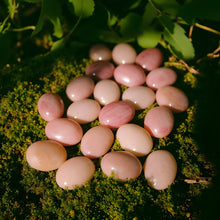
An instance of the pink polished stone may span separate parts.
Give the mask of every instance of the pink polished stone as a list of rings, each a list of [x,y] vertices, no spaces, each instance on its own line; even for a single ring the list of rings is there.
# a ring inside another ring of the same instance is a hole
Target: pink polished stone
[[[38,101],[37,107],[38,109],[38,111],[42,118],[47,121],[50,121],[54,119],[59,118],[63,115],[64,111],[64,103],[62,99],[59,95],[52,93],[45,93],[47,94],[43,94]]]
[[[134,63],[137,55],[135,50],[131,45],[124,43],[120,43],[122,44],[118,44],[113,48],[112,53],[112,57],[114,62],[119,65],[120,64],[130,64]]]
[[[111,51],[108,47],[103,44],[96,44],[92,46],[89,51],[89,57],[90,57],[92,61],[104,60],[107,61],[111,60],[112,55]]]
[[[101,108],[98,102],[94,100],[90,99],[85,99],[78,101],[71,104],[67,110],[67,117],[70,118],[74,119],[76,121],[81,124],[84,124],[89,123],[97,119]]]
[[[144,109],[148,107],[152,104],[154,103],[155,99],[155,94],[153,90],[145,86],[133,86],[135,87],[131,87],[125,90],[122,95],[122,100],[130,102],[133,106],[134,106],[135,110],[139,110]]]
[[[90,77],[86,76],[82,76],[77,78],[76,78],[71,81],[67,86],[66,91],[67,97],[72,101],[78,101],[89,97],[92,95],[94,88],[95,85],[93,80]]]
[[[43,141],[38,141],[34,143],[29,146],[26,152],[26,159],[29,165],[33,168],[42,171],[49,171],[54,170],[60,167],[65,161],[67,157],[67,153],[64,147],[59,143],[55,141],[49,140],[41,140]]]
[[[142,166],[140,162],[136,156],[129,152],[123,151],[115,151],[107,153],[102,159],[101,162],[101,168],[103,172],[103,173],[109,177],[113,176],[116,179],[123,181],[127,181],[131,179],[135,179],[140,175],[142,170]]]
[[[57,171],[56,176],[56,181],[59,186],[60,187],[64,189],[66,188],[70,190],[74,189],[77,186],[83,186],[93,178],[95,171],[95,167],[93,163],[89,158],[82,156],[78,156],[67,160],[61,166]]]
[[[69,146],[74,145],[80,142],[81,138],[82,140],[83,131],[80,125],[75,121],[71,119],[65,118],[60,118],[49,122],[46,126],[45,129],[46,136],[50,139],[55,140],[65,146]]]
[[[98,82],[95,86],[93,94],[94,94],[94,98],[102,105],[106,105],[112,102],[117,101],[120,99],[120,89],[118,85],[115,81],[107,79],[106,80],[102,80]]]
[[[176,176],[177,170],[177,164],[175,159],[172,154],[165,150],[159,150],[152,152],[147,158],[143,167],[145,177],[151,187],[157,190],[161,190],[165,189],[174,182]]]
[[[175,83],[177,79],[177,75],[175,71],[169,68],[165,67],[159,67],[161,68],[157,68],[148,73],[147,77],[146,78],[146,82],[147,86],[148,86],[153,89],[156,90],[162,87],[174,84]]]
[[[173,128],[174,124],[174,117],[172,112],[170,109],[163,107],[157,107],[150,109],[147,113],[144,120],[144,128],[149,132],[151,136],[158,138],[161,138],[169,135]]]
[[[81,151],[83,154],[85,156],[92,159],[100,157],[107,153],[113,143],[114,139],[114,137],[113,133],[110,128],[109,128],[102,126],[97,126],[88,130],[84,135],[81,141]]]
[[[188,107],[189,103],[188,99],[184,92],[177,88],[172,86],[166,86],[157,90],[156,95],[156,100],[159,106],[164,106],[170,108],[173,112],[177,113],[185,111]]]
[[[136,63],[138,64],[144,69],[148,71],[152,71],[154,69],[158,68],[162,63],[163,59],[163,55],[161,51],[159,49],[155,48],[149,48],[151,49],[146,49],[141,52],[141,53],[137,55],[136,59]]]
[[[116,101],[104,106],[101,110],[99,114],[99,120],[101,124],[102,125],[111,128],[119,128],[120,126],[129,122],[133,119],[135,112],[135,111],[132,105],[129,103],[125,101]]]
[[[114,71],[114,77],[117,83],[130,87],[144,84],[146,80],[146,76],[144,71],[140,66],[133,64],[122,64],[118,66],[117,66]]]
[[[108,61],[97,61],[89,65],[86,69],[86,75],[91,76],[98,79],[108,79],[112,77],[115,68],[113,64]]]

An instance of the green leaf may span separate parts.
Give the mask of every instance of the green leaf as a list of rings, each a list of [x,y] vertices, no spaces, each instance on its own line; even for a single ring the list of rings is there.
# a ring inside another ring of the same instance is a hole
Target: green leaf
[[[10,15],[12,15],[16,13],[17,11],[14,6],[12,0],[7,0],[8,10]]]
[[[157,16],[157,12],[155,8],[149,3],[148,3],[145,8],[144,15],[143,13],[142,20],[142,26],[144,27],[148,27],[153,21]]]
[[[62,37],[64,38],[58,40],[54,42],[51,48],[51,51],[56,51],[61,49],[64,48],[68,39],[67,40],[67,35],[66,37]]]

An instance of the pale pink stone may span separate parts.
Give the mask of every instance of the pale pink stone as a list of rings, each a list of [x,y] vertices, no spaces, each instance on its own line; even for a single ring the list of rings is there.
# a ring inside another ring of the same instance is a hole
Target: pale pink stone
[[[79,77],[74,79],[67,85],[66,92],[68,98],[72,101],[78,101],[89,97],[92,95],[94,88],[95,85],[93,80],[90,77],[86,76],[81,76]]]
[[[107,61],[111,60],[112,55],[111,51],[108,47],[103,44],[96,44],[92,46],[89,51],[89,57],[90,57],[92,61],[104,60]]]
[[[157,190],[161,190],[165,189],[174,182],[176,176],[177,170],[177,164],[175,159],[172,154],[165,150],[158,150],[153,152],[147,157],[147,158],[143,167],[145,177],[149,185],[153,188]]]
[[[102,126],[97,126],[88,130],[84,135],[81,141],[81,151],[83,154],[85,156],[92,159],[100,157],[107,153],[113,143],[114,139],[114,137],[113,133],[110,128],[109,128]]]
[[[142,51],[142,52],[137,55],[136,59],[136,63],[138,64],[144,69],[148,71],[150,71],[159,67],[162,63],[163,59],[163,55],[161,51],[159,49],[155,48],[149,48],[151,49],[146,49]]]
[[[73,103],[68,107],[67,112],[67,117],[73,119],[78,122],[78,123],[83,124],[89,123],[97,119],[100,111],[101,109],[101,107],[97,101],[92,99],[84,99]]]
[[[59,118],[63,115],[64,111],[64,103],[62,99],[59,95],[52,93],[45,93],[47,94],[43,94],[38,101],[37,107],[38,109],[38,111],[42,118],[47,121],[50,121],[54,119]]]
[[[108,79],[112,77],[115,68],[113,64],[111,62],[107,61],[97,61],[89,65],[86,69],[86,75],[94,77],[96,79]]]
[[[93,94],[94,94],[94,98],[102,105],[106,105],[112,102],[117,101],[120,99],[120,89],[118,85],[115,81],[107,79],[106,80],[102,80],[98,82],[95,86]]]
[[[149,132],[151,136],[158,138],[160,138],[168,136],[172,130],[174,125],[174,117],[172,112],[170,109],[163,107],[157,107],[150,109],[147,113],[144,120],[144,128]]]
[[[148,86],[153,89],[156,90],[160,88],[165,86],[172,85],[176,82],[177,78],[177,75],[175,71],[169,68],[165,67],[159,67],[161,68],[157,68],[148,73],[147,77],[146,78],[146,82],[147,86]]]
[[[185,93],[181,90],[175,87],[171,86],[166,86],[157,90],[156,95],[156,100],[159,106],[164,106],[170,108],[173,112],[177,113],[185,111],[188,107],[189,103],[188,99]]]
[[[59,143],[55,141],[49,140],[41,140],[43,141],[38,141],[34,143],[29,146],[26,152],[26,159],[29,165],[33,168],[42,171],[51,171],[56,169],[60,167],[65,161],[67,157],[67,153],[64,147]]]
[[[119,65],[120,64],[130,64],[134,63],[137,55],[135,50],[131,45],[124,43],[120,43],[122,44],[118,44],[113,48],[112,53],[112,57],[114,62]]]
[[[129,152],[125,151],[115,151],[107,153],[102,159],[101,162],[101,168],[104,174],[108,176],[109,177],[113,176],[116,179],[123,181],[127,181],[131,179],[135,179],[140,175],[142,170],[142,166],[138,158],[133,154]]]
[[[69,146],[74,145],[80,142],[82,138],[83,132],[83,131],[80,125],[75,121],[71,119],[65,118],[60,118],[49,122],[46,126],[45,129],[46,136],[50,139],[55,140],[65,146]]]
[[[74,189],[77,186],[83,186],[93,178],[95,172],[95,168],[94,164],[89,158],[82,156],[78,156],[70,159],[69,159],[62,164],[57,171],[56,176],[56,181],[59,187],[66,189],[66,188],[70,190]]]
[[[127,101],[131,103],[135,109],[135,110],[139,110],[144,109],[148,107],[154,103],[155,99],[155,94],[153,90],[145,86],[133,86],[135,87],[131,87],[125,90],[122,95],[122,100]]]
[[[146,156],[151,150],[153,146],[153,141],[150,135],[144,128],[139,126],[140,125],[132,124],[125,124],[118,128],[116,135],[117,140],[119,141],[120,145],[123,149],[132,153],[137,156]]]
[[[146,80],[146,76],[144,71],[140,66],[133,64],[122,64],[118,66],[117,66],[114,71],[114,77],[117,83],[130,87],[144,84]]]
[[[135,112],[135,111],[132,105],[129,103],[125,101],[116,101],[104,106],[101,110],[99,114],[99,120],[101,124],[102,125],[111,128],[117,128],[124,124],[128,123],[129,122],[133,119]]]

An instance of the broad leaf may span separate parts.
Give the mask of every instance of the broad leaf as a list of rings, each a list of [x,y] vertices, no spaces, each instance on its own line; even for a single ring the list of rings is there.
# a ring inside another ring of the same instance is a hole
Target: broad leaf
[[[67,40],[68,37],[66,36],[67,37],[63,37],[63,38],[58,40],[54,42],[51,48],[51,51],[56,51],[64,48],[66,44]]]
[[[145,8],[144,15],[143,13],[142,20],[142,27],[144,28],[149,26],[157,16],[157,12],[155,8],[149,3],[148,3]]]

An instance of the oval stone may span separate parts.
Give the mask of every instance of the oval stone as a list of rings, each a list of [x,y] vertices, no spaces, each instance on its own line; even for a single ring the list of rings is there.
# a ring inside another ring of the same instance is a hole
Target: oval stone
[[[74,189],[74,187],[79,186],[83,186],[93,178],[95,172],[95,168],[94,164],[89,158],[82,156],[78,156],[70,159],[69,159],[62,164],[57,171],[56,176],[56,181],[59,187],[63,188],[64,189],[66,188],[70,190]]]
[[[112,55],[111,51],[106,45],[102,44],[96,44],[92,46],[89,51],[89,56],[92,61],[104,60],[107,61],[111,60]]]
[[[80,125],[75,121],[71,119],[65,118],[60,118],[49,122],[46,126],[45,129],[46,136],[50,139],[55,140],[65,146],[69,146],[74,145],[80,142],[82,138],[83,132],[83,131]]]
[[[144,71],[140,66],[133,64],[122,64],[118,66],[117,66],[114,71],[114,77],[117,83],[130,87],[144,84],[146,80],[146,76]]]
[[[153,146],[153,141],[150,135],[144,128],[139,126],[140,125],[132,124],[125,124],[118,128],[116,135],[116,137],[120,144],[123,149],[132,153],[137,156],[144,156],[148,154],[151,150]]]
[[[175,87],[171,86],[166,86],[157,90],[156,95],[156,100],[159,106],[164,106],[170,108],[173,112],[177,113],[185,111],[188,108],[189,102],[187,97],[183,91]]]
[[[177,164],[175,159],[171,153],[165,150],[158,150],[149,154],[147,158],[143,167],[145,177],[149,185],[153,188],[157,190],[161,190],[165,189],[174,182],[176,176],[177,170]]]
[[[66,92],[67,96],[70,100],[74,102],[77,101],[90,97],[92,95],[94,88],[95,85],[93,80],[90,77],[86,76],[81,76],[79,77],[74,79],[67,85]]]
[[[112,145],[114,140],[114,136],[113,133],[110,128],[109,128],[102,126],[97,126],[88,130],[84,135],[81,141],[81,151],[83,154],[85,156],[92,159],[100,157],[107,153],[109,149],[110,149]]]
[[[111,128],[119,128],[120,126],[129,122],[133,119],[135,112],[134,107],[129,103],[125,101],[116,101],[104,106],[101,110],[99,114],[99,120],[101,125]]]
[[[34,143],[29,146],[26,152],[26,159],[29,165],[33,168],[42,171],[51,171],[56,169],[60,167],[65,161],[67,157],[67,153],[64,147],[59,143],[55,141],[49,140],[41,140],[43,141],[38,141]]]
[[[42,118],[46,121],[50,121],[54,119],[59,118],[63,115],[64,111],[64,104],[63,100],[59,95],[52,93],[47,93],[45,94],[44,94],[39,98],[37,106],[39,114],[40,114]]]
[[[107,79],[106,80],[102,80],[98,82],[95,86],[93,94],[94,94],[94,98],[98,101],[100,105],[106,105],[112,102],[117,101],[120,99],[120,89],[118,85],[115,81]]]
[[[144,109],[148,107],[154,103],[155,99],[155,94],[153,90],[145,86],[133,86],[135,87],[131,87],[125,90],[122,95],[122,100],[127,101],[131,103],[135,109],[135,110],[139,110]]]
[[[158,138],[162,138],[168,136],[172,130],[174,125],[174,117],[172,112],[170,109],[163,107],[157,107],[150,109],[147,113],[144,120],[144,128],[149,132],[151,136]]]
[[[131,179],[135,179],[140,175],[142,170],[142,166],[139,160],[136,156],[129,152],[123,151],[115,151],[107,153],[102,159],[101,162],[101,168],[104,174],[108,176],[109,177],[113,176],[116,179],[123,181],[127,181]]]
[[[101,108],[99,104],[96,100],[88,99],[84,99],[73,103],[68,107],[67,112],[67,117],[73,119],[78,122],[78,123],[83,124],[89,123],[97,119]]]

